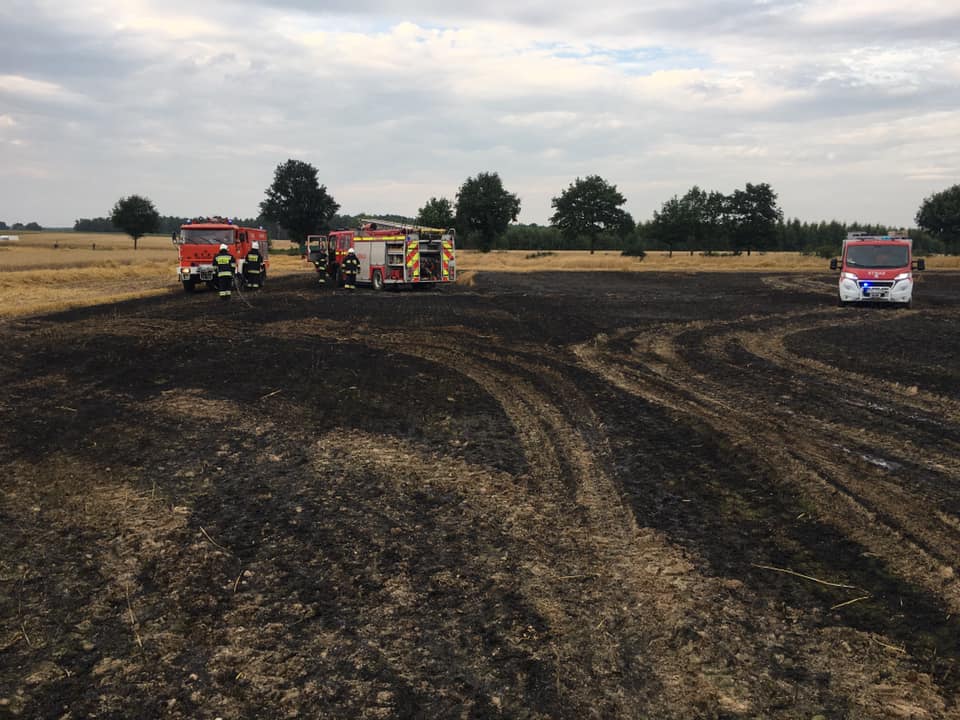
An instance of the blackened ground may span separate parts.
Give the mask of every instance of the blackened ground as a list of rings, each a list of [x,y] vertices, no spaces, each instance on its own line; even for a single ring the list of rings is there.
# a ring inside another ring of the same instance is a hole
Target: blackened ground
[[[274,279],[264,291],[222,302],[212,293],[183,294],[13,321],[0,327],[0,457],[5,470],[0,521],[0,711],[24,718],[225,717],[798,718],[957,717],[960,524],[960,297],[957,274],[930,272],[919,285],[913,310],[836,306],[833,277],[795,274],[482,274],[469,286],[401,293],[318,289],[309,275]]]

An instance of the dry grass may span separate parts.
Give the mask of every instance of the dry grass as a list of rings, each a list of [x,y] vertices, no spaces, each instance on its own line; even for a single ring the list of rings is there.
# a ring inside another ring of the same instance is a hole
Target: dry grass
[[[67,233],[20,233],[20,242],[0,245],[0,318],[16,317],[182,291],[176,276],[177,252],[169,237],[146,237],[139,240],[139,248],[134,252],[132,240],[128,236],[117,234]],[[304,272],[313,272],[313,268],[298,257],[275,255],[270,259],[272,276]],[[286,248],[290,243],[277,243]]]
[[[0,318],[4,318],[56,311],[166,293],[176,288],[172,265],[167,262],[146,261],[141,265],[98,267],[35,269],[0,273]]]
[[[588,251],[562,251],[538,256],[530,251],[498,251],[487,253],[461,249],[456,256],[459,273],[474,271],[526,272],[543,271],[642,271],[717,272],[778,272],[829,272],[829,261],[815,256],[805,256],[795,252],[707,256],[698,253],[674,252],[672,257],[666,252],[649,252],[643,260],[622,255],[616,251],[597,252],[591,255]],[[960,269],[960,257],[938,257],[927,259],[927,269]]]
[[[0,319],[180,291],[176,276],[177,252],[169,237],[142,237],[135,252],[131,238],[120,234],[73,233],[21,233],[19,242],[0,245]],[[500,251],[485,253],[461,249],[457,255],[458,283],[469,286],[474,283],[476,273],[484,271],[517,272],[552,271],[612,271],[749,272],[753,271],[828,272],[828,262],[820,258],[792,253],[775,253],[707,257],[699,254],[651,252],[642,260],[612,252],[562,251],[538,256],[530,251]],[[313,267],[297,256],[275,254],[270,257],[272,277],[314,272]],[[960,269],[960,257],[934,257],[927,260],[928,269]],[[290,243],[278,240],[273,247],[278,250],[291,247]]]

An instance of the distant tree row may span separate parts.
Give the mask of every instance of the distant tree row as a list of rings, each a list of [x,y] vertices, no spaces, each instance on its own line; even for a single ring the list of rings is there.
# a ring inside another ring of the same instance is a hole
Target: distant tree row
[[[77,232],[123,232],[122,228],[116,227],[111,217],[84,218],[78,219],[74,222],[73,230]],[[158,216],[158,222],[155,229],[148,231],[152,233],[170,234],[179,229],[182,224],[186,222],[187,218],[172,216]]]
[[[0,230],[30,230],[39,231],[43,229],[37,222],[30,222],[25,224],[21,222],[16,222],[8,227],[7,223],[3,221],[0,221]]]
[[[579,178],[552,200],[553,213],[549,226],[515,224],[522,204],[517,195],[506,190],[497,172],[482,172],[461,184],[454,203],[444,197],[431,197],[412,220],[403,216],[374,214],[385,219],[440,228],[456,227],[459,246],[487,251],[494,249],[564,250],[568,249],[617,250],[638,256],[651,249],[710,253],[768,251],[795,251],[828,256],[838,253],[848,231],[885,234],[896,229],[858,223],[785,221],[774,190],[768,183],[750,184],[729,194],[692,187],[686,194],[668,199],[649,221],[638,223],[622,208],[627,199],[611,183],[596,175]],[[276,167],[273,182],[266,190],[257,219],[235,219],[236,224],[265,227],[271,239],[288,238],[303,246],[308,235],[359,226],[363,216],[338,215],[340,206],[319,182],[316,168],[305,162],[291,159]],[[919,253],[960,252],[960,184],[925,199],[916,216],[918,229],[909,231]],[[149,232],[175,232],[187,219],[159,215],[147,198],[132,196],[119,200],[109,217],[76,220],[75,231],[112,231],[120,228],[136,239]]]
[[[125,232],[133,238],[136,250],[139,238],[147,234],[156,233],[172,235],[180,230],[181,226],[189,222],[190,218],[174,216],[160,216],[150,199],[137,195],[120,198],[107,217],[83,218],[75,221],[73,230],[77,232]],[[285,231],[277,224],[261,218],[230,218],[235,224],[250,227],[265,227],[271,239],[285,237]]]

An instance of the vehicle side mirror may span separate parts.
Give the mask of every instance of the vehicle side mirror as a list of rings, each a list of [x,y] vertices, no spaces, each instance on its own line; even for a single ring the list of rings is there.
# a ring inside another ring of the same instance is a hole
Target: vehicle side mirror
[[[913,261],[912,265],[915,270],[921,271],[925,271],[925,259],[919,259],[914,261]]]
[[[837,270],[838,268],[838,259],[833,257],[830,261],[830,269],[833,270]]]

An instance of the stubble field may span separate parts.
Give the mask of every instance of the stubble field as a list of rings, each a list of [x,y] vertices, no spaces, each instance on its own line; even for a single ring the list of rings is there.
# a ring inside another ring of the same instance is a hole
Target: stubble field
[[[6,469],[0,511],[0,710],[22,718],[148,717],[925,718],[957,717],[960,520],[959,273],[934,269],[918,285],[914,309],[836,308],[831,273],[758,268],[755,272],[493,271],[464,255],[465,282],[439,291],[388,293],[321,290],[295,260],[259,293],[221,303],[213,293],[184,294],[169,284],[156,296],[48,314],[11,314],[0,322],[0,456]]]

